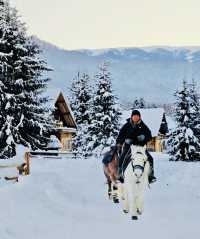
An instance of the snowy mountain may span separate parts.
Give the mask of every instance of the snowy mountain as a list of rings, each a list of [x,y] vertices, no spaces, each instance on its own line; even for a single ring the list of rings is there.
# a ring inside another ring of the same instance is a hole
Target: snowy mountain
[[[96,72],[99,64],[106,60],[111,62],[111,71],[113,75],[113,84],[117,94],[121,100],[128,100],[133,99],[136,97],[144,97],[147,101],[166,102],[171,102],[173,99],[173,95],[175,90],[180,84],[183,78],[190,80],[194,78],[199,82],[200,68],[200,47],[154,47],[132,48],[115,48],[95,50],[89,50],[85,49],[77,50],[65,50],[48,43],[36,39],[43,50],[43,56],[47,59],[49,64],[55,71],[50,74],[52,81],[50,84],[50,88],[54,87],[58,88],[67,89],[70,85],[71,80],[78,71],[86,71],[93,76]]]

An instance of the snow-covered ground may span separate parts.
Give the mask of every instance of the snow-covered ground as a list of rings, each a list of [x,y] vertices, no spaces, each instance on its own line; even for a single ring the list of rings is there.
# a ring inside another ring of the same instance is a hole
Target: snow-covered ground
[[[114,204],[107,199],[105,180],[102,171],[101,159],[76,160],[32,159],[31,168],[31,175],[26,177],[21,178],[19,183],[0,184],[0,239],[53,239],[57,238],[62,239],[77,239],[81,238],[86,239],[128,238],[153,239],[179,239],[198,238],[200,231],[200,192],[199,188],[200,182],[200,163],[169,162],[167,155],[154,153],[155,163],[155,170],[158,181],[147,191],[145,201],[145,209],[144,213],[138,221],[132,221],[129,215],[123,214],[120,204]]]

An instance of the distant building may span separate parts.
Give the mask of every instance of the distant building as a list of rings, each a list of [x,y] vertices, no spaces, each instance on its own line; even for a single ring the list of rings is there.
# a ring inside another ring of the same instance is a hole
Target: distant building
[[[61,92],[59,92],[59,93],[55,99],[54,103],[55,109],[53,112],[53,115],[55,119],[56,123],[55,134],[56,136],[59,140],[61,144],[61,151],[72,151],[72,139],[75,134],[77,130],[77,127],[73,113],[71,109],[70,104],[66,96]]]
[[[143,122],[148,126],[151,131],[152,135],[152,140],[147,144],[147,148],[149,151],[162,152],[165,148],[165,143],[164,139],[165,139],[168,132],[168,126],[167,121],[165,115],[164,109],[162,108],[151,108],[147,109],[137,109],[140,111]],[[126,121],[126,119],[130,118],[131,114],[131,110],[126,110],[122,112],[122,123],[123,125]]]
[[[66,95],[61,91],[59,91],[55,89],[50,91],[50,90],[45,94],[49,94],[51,99],[48,103],[48,105],[52,111],[52,115],[55,121],[55,128],[54,128],[51,136],[50,137],[50,142],[44,150],[40,150],[32,151],[31,152],[32,155],[41,155],[54,156],[58,157],[58,156],[72,152],[72,141],[77,131],[77,127],[73,113],[71,109],[70,104],[68,100]]]

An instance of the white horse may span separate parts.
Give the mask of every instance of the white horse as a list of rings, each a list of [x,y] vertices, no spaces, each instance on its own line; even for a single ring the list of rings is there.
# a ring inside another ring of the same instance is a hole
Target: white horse
[[[148,178],[150,171],[150,166],[145,152],[146,148],[146,147],[137,146],[131,145],[131,161],[127,167],[124,173],[124,182],[121,186],[120,191],[121,198],[123,205],[123,211],[126,213],[130,212],[131,215],[133,220],[137,220],[139,214],[140,216],[143,212],[144,206],[144,193],[149,184]]]

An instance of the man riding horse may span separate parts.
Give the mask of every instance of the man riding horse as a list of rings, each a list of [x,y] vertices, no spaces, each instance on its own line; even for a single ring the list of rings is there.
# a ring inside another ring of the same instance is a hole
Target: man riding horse
[[[120,155],[118,159],[118,178],[121,179],[123,178],[123,173],[127,166],[129,162],[130,158],[130,144],[142,146],[146,145],[148,141],[150,141],[152,137],[150,129],[145,125],[141,118],[140,112],[137,110],[133,110],[131,116],[124,125],[121,129],[116,140],[116,145],[111,147],[110,151],[105,154],[103,160],[104,165],[108,165],[108,163],[112,161],[113,156],[117,151]],[[149,176],[149,183],[156,181],[156,177],[154,175],[154,167],[153,159],[149,152],[146,149],[146,154],[151,167],[151,173]]]
[[[140,112],[137,110],[133,110],[131,116],[123,126],[120,131],[116,140],[116,146],[118,151],[119,151],[123,150],[119,158],[118,165],[118,173],[119,177],[122,176],[124,170],[129,162],[128,159],[129,159],[130,151],[130,146],[131,144],[135,145],[142,146],[146,145],[151,139],[152,137],[150,129],[146,126],[144,122],[142,121]],[[154,175],[154,167],[153,159],[149,152],[146,149],[146,154],[151,167],[151,173],[149,177],[149,182],[151,183],[155,181],[156,181],[156,177]]]

